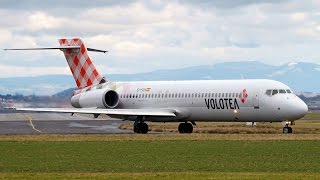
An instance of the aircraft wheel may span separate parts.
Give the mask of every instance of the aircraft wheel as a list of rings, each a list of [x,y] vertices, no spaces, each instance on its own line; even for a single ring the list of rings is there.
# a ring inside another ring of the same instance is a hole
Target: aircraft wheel
[[[149,129],[148,130],[148,125],[145,123],[136,123],[135,122],[134,127],[133,129],[135,133],[142,134],[147,134]]]
[[[193,127],[191,123],[180,123],[178,129],[179,133],[192,133],[193,131]]]
[[[148,125],[145,123],[140,123],[141,125],[140,130],[141,128],[141,132],[139,133],[143,134],[147,134],[149,129],[148,130]]]
[[[192,133],[193,131],[193,127],[191,123],[187,123],[185,124],[186,128],[186,133]]]
[[[288,133],[292,133],[293,132],[291,127],[284,127],[283,129],[283,133],[287,134]]]
[[[179,134],[180,133],[182,133],[180,134],[185,133],[185,127],[184,129],[185,124],[184,126],[185,123],[180,123],[178,127]]]
[[[293,131],[291,127],[288,127],[288,131],[289,129],[288,133],[292,133]]]

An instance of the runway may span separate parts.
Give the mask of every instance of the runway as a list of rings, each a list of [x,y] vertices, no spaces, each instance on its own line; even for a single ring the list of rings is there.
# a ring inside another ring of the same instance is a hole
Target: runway
[[[105,134],[134,133],[130,130],[122,130],[118,127],[124,122],[116,119],[98,120],[87,117],[83,117],[78,115],[70,116],[70,114],[48,113],[0,113],[0,134]]]

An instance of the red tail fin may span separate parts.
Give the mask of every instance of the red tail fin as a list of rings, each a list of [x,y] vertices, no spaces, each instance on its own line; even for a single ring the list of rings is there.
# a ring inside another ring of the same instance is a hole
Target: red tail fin
[[[81,89],[89,86],[96,85],[105,81],[101,75],[98,72],[87,53],[87,49],[84,44],[82,40],[79,38],[74,38],[70,39],[59,39],[60,46],[80,46],[80,49],[63,49],[63,51],[74,78],[79,89]]]

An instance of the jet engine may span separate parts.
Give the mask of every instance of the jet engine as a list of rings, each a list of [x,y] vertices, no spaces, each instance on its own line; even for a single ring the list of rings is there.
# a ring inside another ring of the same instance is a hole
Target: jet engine
[[[117,92],[113,90],[109,89],[93,89],[95,90],[90,90],[73,96],[71,99],[71,105],[76,108],[114,108],[118,106],[119,102],[119,96]]]

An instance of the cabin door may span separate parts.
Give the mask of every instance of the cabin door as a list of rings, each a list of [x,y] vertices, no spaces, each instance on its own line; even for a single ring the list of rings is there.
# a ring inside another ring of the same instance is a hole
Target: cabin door
[[[253,101],[254,109],[259,109],[259,93],[257,92],[255,93],[254,94]]]

